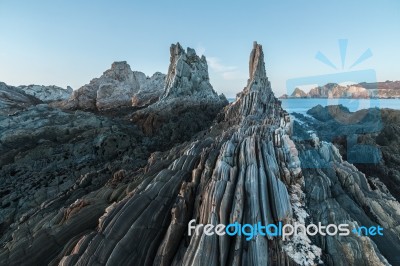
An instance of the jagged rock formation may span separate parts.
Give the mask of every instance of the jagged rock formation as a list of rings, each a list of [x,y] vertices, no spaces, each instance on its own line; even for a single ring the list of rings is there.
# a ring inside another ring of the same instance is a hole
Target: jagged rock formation
[[[97,181],[98,172],[83,176],[67,191],[41,204],[40,208],[6,232],[7,239],[0,250],[0,264],[9,265],[241,265],[379,265],[396,264],[396,256],[399,252],[399,204],[378,180],[370,181],[352,165],[342,160],[338,150],[331,144],[319,141],[317,137],[308,135],[307,127],[300,132],[273,94],[265,70],[264,57],[261,45],[254,43],[250,58],[248,83],[234,103],[228,105],[204,131],[193,133],[191,128],[198,112],[201,120],[207,107],[215,106],[214,119],[224,102],[223,97],[215,97],[215,92],[207,86],[208,76],[203,59],[198,58],[191,49],[186,53],[176,45],[171,48],[171,64],[166,83],[166,92],[160,101],[130,116],[145,132],[143,143],[149,144],[151,134],[157,138],[159,126],[165,124],[170,132],[191,132],[193,138],[163,152],[155,152],[149,158],[145,167],[139,170],[113,168],[113,176],[106,183]],[[346,237],[321,235],[310,238],[303,234],[284,240],[278,237],[257,235],[247,242],[244,235],[228,236],[208,235],[202,227],[197,235],[188,236],[188,222],[194,218],[197,224],[226,224],[236,222],[243,224],[295,223],[344,223],[366,225],[379,224],[385,228],[385,238],[373,238],[351,235]],[[108,119],[78,111],[73,119],[91,120],[102,119],[114,129],[118,126]],[[80,133],[68,142],[75,145],[76,141],[93,140],[93,134]],[[118,149],[119,142],[124,143],[123,139],[110,142],[111,151]],[[40,124],[51,125],[51,111]],[[173,143],[173,135],[163,135]],[[186,113],[184,120],[177,120]],[[195,97],[204,94],[204,98]]]
[[[212,224],[233,222],[246,223],[288,221],[299,219],[298,212],[301,208],[301,202],[297,201],[298,207],[296,211],[292,210],[292,202],[299,198],[295,190],[302,182],[302,176],[296,148],[286,133],[291,129],[288,117],[271,91],[270,85],[265,73],[261,46],[255,43],[250,62],[250,78],[247,86],[237,101],[228,107],[223,118],[207,132],[205,136],[187,144],[182,145],[150,162],[140,185],[122,201],[112,206],[100,220],[98,228],[93,232],[87,234],[68,248],[69,252],[61,261],[61,265],[123,264],[154,265],[237,265],[243,264],[256,265],[264,265],[268,262],[276,265],[293,264],[302,256],[306,262],[310,264],[319,261],[318,248],[307,242],[307,238],[298,240],[302,248],[295,250],[301,255],[290,257],[292,253],[281,250],[290,250],[296,243],[258,236],[246,243],[243,236],[229,237],[209,236],[203,233],[190,237],[186,234],[187,222],[193,217],[197,223]],[[160,169],[160,164],[167,165]]]
[[[186,53],[179,43],[171,45],[170,51],[170,65],[169,67],[165,85],[165,92],[161,99],[164,100],[188,96],[192,99],[208,99],[216,101],[220,100],[217,93],[213,89],[209,81],[208,68],[206,59],[204,55],[200,58],[196,55],[195,49],[188,48]]]
[[[63,108],[70,109],[97,110],[104,110],[116,108],[135,106],[141,106],[149,102],[154,102],[162,94],[164,81],[163,74],[159,73],[154,74],[151,78],[147,78],[143,73],[132,70],[125,60],[121,62],[114,62],[109,70],[105,71],[101,77],[91,80],[90,83],[73,92],[72,96],[62,106]],[[143,98],[137,93],[144,93]],[[132,98],[136,96],[134,100]]]
[[[177,44],[171,44],[170,53],[170,64],[165,82],[165,91],[160,100],[142,110],[137,111],[130,116],[131,121],[140,126],[145,134],[153,137],[159,139],[158,145],[164,146],[164,141],[175,143],[184,141],[190,139],[194,133],[205,129],[210,126],[215,117],[228,102],[223,94],[219,96],[214,90],[209,81],[207,62],[204,56],[200,58],[196,55],[195,50],[188,48],[186,53],[178,42]]]
[[[385,82],[367,83],[365,82],[357,84],[343,86],[335,83],[329,83],[323,86],[318,86],[310,89],[307,93],[297,87],[290,96],[286,95],[287,94],[281,96],[282,99],[289,98],[400,98],[400,81],[387,81]]]
[[[23,90],[26,94],[31,95],[35,97],[44,102],[48,102],[65,100],[69,98],[74,90],[72,88],[68,86],[66,90],[62,88],[57,86],[29,85],[27,86],[19,86],[19,88]]]

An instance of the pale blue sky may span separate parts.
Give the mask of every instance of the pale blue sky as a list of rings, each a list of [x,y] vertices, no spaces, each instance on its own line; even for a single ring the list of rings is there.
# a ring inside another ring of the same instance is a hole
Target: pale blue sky
[[[223,92],[228,96],[233,96],[244,87],[248,76],[248,58],[254,39],[263,44],[267,72],[277,97],[286,91],[286,80],[299,77],[336,73],[344,70],[334,70],[315,59],[316,52],[321,51],[336,65],[341,65],[337,40],[347,38],[348,42],[345,70],[369,47],[374,55],[351,70],[375,69],[378,80],[400,80],[400,1],[246,1],[176,1],[84,1],[80,0],[14,1],[0,0],[0,80],[12,85],[32,84],[57,85],[64,87],[69,85],[76,89],[102,74],[114,61],[127,60],[133,70],[139,70],[151,76],[156,70],[166,74],[169,62],[169,45],[178,41],[185,47],[191,47],[208,58],[211,83],[218,92]]]

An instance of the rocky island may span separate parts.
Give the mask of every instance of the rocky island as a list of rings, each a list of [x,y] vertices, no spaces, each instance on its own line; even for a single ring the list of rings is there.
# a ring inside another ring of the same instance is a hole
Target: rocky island
[[[0,154],[0,265],[391,265],[397,265],[400,260],[400,210],[398,180],[398,138],[393,136],[399,129],[393,120],[399,119],[398,114],[382,113],[383,131],[372,123],[378,113],[364,114],[368,121],[348,129],[349,133],[359,134],[355,142],[377,144],[382,156],[367,167],[376,168],[374,173],[351,159],[348,152],[340,146],[347,142],[335,137],[322,121],[332,128],[338,128],[334,118],[322,106],[310,111],[314,118],[289,116],[273,93],[265,68],[263,47],[254,41],[249,60],[249,77],[244,89],[233,103],[228,104],[224,95],[218,95],[210,83],[206,57],[198,56],[192,48],[185,49],[178,43],[170,46],[170,63],[167,74],[155,73],[151,78],[132,70],[126,62],[116,62],[101,76],[62,99],[45,95],[41,98],[20,88],[0,84],[1,125]],[[323,225],[347,223],[355,227],[378,225],[384,228],[384,236],[340,235],[298,235],[285,239],[257,234],[249,241],[242,235],[210,235],[201,229],[199,234],[188,235],[188,224],[193,219],[198,224],[227,224],[237,222],[242,224],[319,223]],[[350,113],[340,107],[333,107],[345,119],[349,119]],[[365,127],[373,127],[367,135],[362,133]],[[369,152],[355,147],[355,153]]]
[[[299,88],[295,88],[293,92],[289,95],[285,94],[280,97],[281,99],[300,98],[357,98],[355,99],[374,98],[386,99],[395,98],[400,98],[400,81],[388,81],[384,82],[367,83],[365,82],[349,85],[341,85],[334,83],[329,83],[323,86],[319,86],[312,88],[307,92],[305,92]]]

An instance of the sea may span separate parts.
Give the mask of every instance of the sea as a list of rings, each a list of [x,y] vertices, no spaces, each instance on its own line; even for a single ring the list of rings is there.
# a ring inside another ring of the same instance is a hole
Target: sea
[[[334,105],[338,105],[340,104],[346,107],[352,112],[354,112],[362,109],[375,108],[384,108],[395,109],[400,110],[400,99],[351,99],[347,98],[325,99],[306,99],[280,99],[282,102],[282,106],[287,112],[292,113],[294,112],[304,114],[310,109],[315,106],[319,105],[323,106]]]
[[[346,98],[326,99],[322,99],[318,98],[306,99],[303,98],[299,99],[281,99],[283,108],[290,113],[296,112],[297,113],[306,114],[307,111],[313,107],[319,105],[324,106],[341,104],[346,107],[352,112],[354,112],[362,109],[375,108],[386,108],[400,110],[400,99],[352,99]],[[233,102],[236,98],[228,98],[229,102]]]

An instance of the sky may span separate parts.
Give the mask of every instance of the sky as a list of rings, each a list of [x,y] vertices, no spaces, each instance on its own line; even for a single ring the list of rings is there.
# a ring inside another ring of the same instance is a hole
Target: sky
[[[0,0],[0,80],[10,85],[26,85],[31,84],[67,86],[77,89],[103,73],[115,61],[127,61],[133,70],[141,71],[150,76],[157,71],[166,73],[169,65],[169,48],[172,43],[180,42],[181,46],[194,48],[198,54],[204,54],[207,58],[211,83],[217,92],[233,97],[247,85],[249,56],[254,40],[263,45],[267,73],[276,97],[288,92],[288,81],[299,78],[332,75],[352,71],[373,70],[378,81],[400,80],[400,1],[317,1],[313,0],[271,1],[205,0],[201,1],[179,0],[160,1],[150,0],[144,1],[58,0],[24,1]],[[338,40],[347,39],[347,48],[343,68]],[[368,49],[370,57],[350,69],[351,65]],[[318,52],[324,55],[337,69],[315,58]]]

